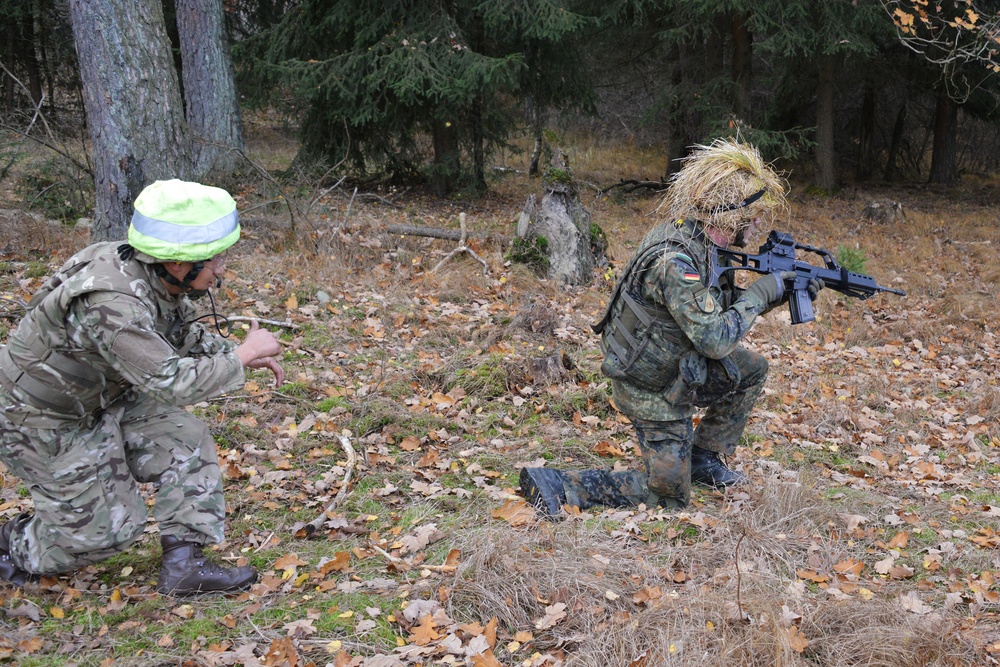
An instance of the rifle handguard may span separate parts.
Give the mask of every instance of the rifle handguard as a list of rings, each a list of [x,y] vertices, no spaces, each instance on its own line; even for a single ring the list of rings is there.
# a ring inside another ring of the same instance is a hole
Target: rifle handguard
[[[809,283],[814,280],[821,280],[824,286],[854,298],[866,299],[882,291],[904,296],[906,292],[878,285],[873,277],[848,271],[839,265],[830,253],[823,249],[796,243],[790,234],[772,231],[756,255],[725,249],[718,249],[718,259],[712,268],[711,285],[717,285],[720,276],[727,271],[745,270],[765,274],[793,272],[795,276],[783,286],[788,292],[792,324],[813,321],[815,316],[808,290]],[[821,267],[796,259],[796,250],[818,254],[826,265]],[[754,288],[759,280],[749,287]]]

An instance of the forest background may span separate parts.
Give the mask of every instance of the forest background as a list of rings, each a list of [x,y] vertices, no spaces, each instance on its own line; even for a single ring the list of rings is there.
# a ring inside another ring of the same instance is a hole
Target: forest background
[[[155,534],[111,561],[19,590],[0,588],[0,659],[22,665],[108,664],[425,665],[963,665],[996,664],[1000,443],[996,313],[998,16],[994,2],[624,0],[609,2],[496,1],[0,0],[3,336],[47,274],[88,241],[122,237],[136,193],[152,179],[182,177],[226,186],[239,201],[245,232],[218,303],[238,329],[240,317],[269,318],[282,331],[291,383],[275,391],[265,374],[251,374],[243,394],[193,407],[213,428],[228,479],[229,537],[217,557],[254,563],[265,576],[250,593],[228,600],[175,601],[152,592],[158,559]],[[628,422],[614,409],[589,324],[599,313],[620,267],[651,223],[660,191],[691,145],[734,133],[756,144],[790,180],[792,206],[784,229],[908,295],[857,302],[824,292],[816,323],[792,327],[782,312],[759,322],[748,342],[773,364],[770,384],[734,461],[756,484],[730,493],[700,490],[688,511],[667,514],[653,508],[580,514],[558,524],[539,523],[515,493],[521,465],[636,466],[638,455]],[[570,163],[575,191],[607,238],[610,261],[584,286],[563,286],[511,255],[510,238],[526,196],[539,196],[556,153]],[[391,233],[402,225],[455,229],[464,212],[485,267],[462,255],[438,266],[454,244]],[[24,485],[5,474],[0,509],[6,517],[31,508]],[[875,222],[860,215],[871,201],[895,201],[895,215]]]

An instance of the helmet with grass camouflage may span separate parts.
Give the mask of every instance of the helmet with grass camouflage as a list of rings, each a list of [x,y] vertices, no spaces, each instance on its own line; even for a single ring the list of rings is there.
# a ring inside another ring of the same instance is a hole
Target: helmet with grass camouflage
[[[671,178],[671,185],[657,210],[667,219],[696,218],[706,226],[716,229],[731,237],[755,220],[759,220],[758,230],[766,232],[773,224],[774,219],[787,206],[784,181],[762,158],[757,148],[733,138],[718,138],[709,145],[697,145],[689,156],[684,159],[684,166]]]
[[[133,216],[128,231],[128,243],[138,252],[161,261],[199,262],[220,254],[234,244],[240,238],[240,227],[234,199],[224,189],[173,179],[164,181],[157,181],[145,188],[135,200]]]

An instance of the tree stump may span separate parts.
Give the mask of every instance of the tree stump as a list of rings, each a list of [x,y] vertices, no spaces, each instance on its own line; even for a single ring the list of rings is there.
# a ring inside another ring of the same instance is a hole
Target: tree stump
[[[561,350],[557,350],[554,354],[543,357],[532,358],[528,360],[528,375],[534,384],[543,385],[553,384],[571,379],[571,372],[575,367],[570,357]]]
[[[558,166],[554,166],[547,171],[543,179],[543,193],[539,203],[534,195],[529,196],[519,217],[517,236],[524,246],[530,246],[547,258],[547,277],[567,285],[580,285],[589,283],[595,266],[607,264],[603,253],[606,245],[602,232],[592,224],[591,215],[581,202],[569,168],[563,162]]]
[[[861,214],[861,218],[877,223],[884,224],[907,220],[902,204],[888,199],[872,200],[866,205]]]

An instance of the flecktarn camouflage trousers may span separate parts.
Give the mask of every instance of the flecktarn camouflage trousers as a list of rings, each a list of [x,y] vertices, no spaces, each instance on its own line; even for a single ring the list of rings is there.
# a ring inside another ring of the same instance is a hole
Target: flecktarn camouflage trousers
[[[711,370],[701,399],[707,408],[696,430],[691,419],[663,421],[645,420],[630,416],[638,441],[646,471],[568,471],[564,473],[567,501],[582,508],[598,505],[612,506],[661,505],[673,507],[688,505],[691,492],[691,454],[693,446],[726,455],[733,454],[746,427],[748,419],[766,381],[769,363],[762,355],[744,348],[738,348],[730,357],[739,369],[740,379],[738,385],[716,392],[713,388],[727,384],[722,378],[713,378]]]
[[[135,401],[118,403],[90,423],[68,422],[64,428],[44,429],[14,425],[0,411],[0,459],[27,487],[34,503],[34,517],[11,536],[10,551],[15,564],[30,573],[49,574],[70,571],[119,553],[142,534],[149,514],[138,483],[151,481],[156,487],[153,515],[162,534],[201,544],[216,543],[223,539],[225,504],[216,450],[207,426],[187,411],[142,397]],[[10,400],[5,391],[0,391],[0,400]]]

